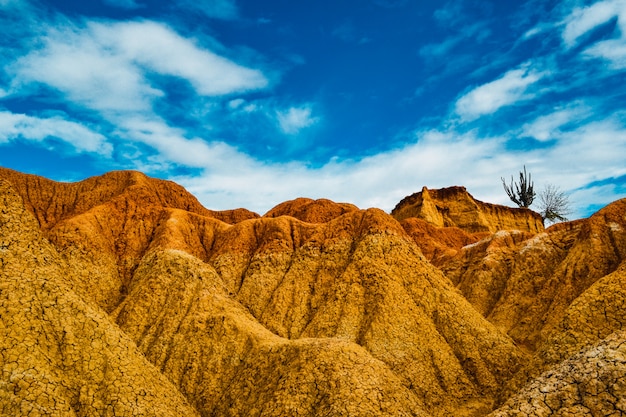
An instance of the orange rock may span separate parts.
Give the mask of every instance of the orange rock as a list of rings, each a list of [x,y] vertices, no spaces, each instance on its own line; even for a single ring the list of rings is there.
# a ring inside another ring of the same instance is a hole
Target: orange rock
[[[325,223],[346,213],[359,210],[356,206],[346,203],[335,203],[330,200],[324,199],[313,200],[306,198],[300,198],[293,200],[284,202],[275,207],[263,216],[266,217],[278,217],[284,215],[294,217],[302,221],[310,223]]]
[[[465,187],[453,187],[430,190],[423,186],[422,191],[405,198],[393,208],[392,215],[399,220],[403,220],[412,217],[420,218],[438,227],[457,227],[470,233],[481,232],[489,232],[494,233],[500,230],[518,230],[536,233],[544,230],[543,222],[540,215],[528,209],[520,208],[514,208],[486,203],[476,200],[466,191]]]
[[[483,232],[469,233],[457,227],[438,227],[427,221],[416,217],[410,217],[400,221],[406,232],[411,236],[428,260],[436,266],[440,266],[453,257],[465,246],[478,242],[479,240],[489,236],[490,232]]]
[[[282,203],[261,217],[244,209],[217,212],[206,209],[180,186],[135,172],[115,172],[68,185],[0,168],[0,284],[1,348],[0,410],[7,415],[27,414],[36,409],[62,414],[237,415],[482,416],[510,398],[501,415],[518,412],[520,403],[537,398],[536,386],[567,403],[591,402],[587,394],[575,398],[548,376],[535,380],[542,371],[551,369],[564,377],[593,384],[579,374],[596,365],[579,355],[580,349],[605,349],[612,361],[620,351],[610,335],[625,325],[623,280],[626,249],[626,200],[615,202],[588,219],[556,225],[544,231],[533,212],[476,202],[462,187],[423,191],[400,202],[392,216],[378,209],[361,210],[350,204],[302,198]],[[621,390],[609,387],[606,391],[619,401],[592,402],[594,413],[619,405]],[[616,360],[610,375],[624,371],[624,364]]]

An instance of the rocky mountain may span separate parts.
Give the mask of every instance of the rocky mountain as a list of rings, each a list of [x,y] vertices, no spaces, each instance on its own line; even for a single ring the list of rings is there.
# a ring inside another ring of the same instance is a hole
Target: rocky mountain
[[[390,214],[400,221],[409,218],[420,218],[438,227],[457,227],[470,233],[481,232],[495,233],[501,230],[508,230],[512,229],[536,233],[544,231],[543,218],[537,213],[525,208],[512,208],[478,201],[463,187],[456,186],[440,189],[428,189],[424,186],[422,191],[407,197],[397,204]]]
[[[626,412],[624,308],[626,269],[626,200],[616,201],[590,218],[545,228],[535,213],[478,202],[461,187],[423,191],[402,201],[391,214],[328,200],[298,199],[282,203],[262,216],[246,210],[210,211],[180,186],[135,172],[114,172],[75,183],[60,183],[0,168],[0,366],[0,414],[83,416],[118,415],[191,416],[355,416],[616,415]]]

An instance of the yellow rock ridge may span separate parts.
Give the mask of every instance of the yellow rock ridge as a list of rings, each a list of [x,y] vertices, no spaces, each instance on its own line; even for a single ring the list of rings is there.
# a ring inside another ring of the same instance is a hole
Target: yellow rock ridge
[[[518,230],[536,233],[544,230],[543,221],[539,214],[524,208],[513,208],[482,202],[476,199],[463,187],[457,186],[439,189],[428,189],[423,186],[422,191],[407,197],[397,204],[391,214],[399,221],[412,217],[420,218],[438,227],[457,227],[469,233],[482,232],[495,233],[500,230]]]
[[[524,401],[544,398],[544,384],[551,384],[551,398],[562,398],[563,409],[592,399],[585,392],[575,399],[568,386],[555,384],[552,375],[592,384],[580,374],[596,364],[588,352],[600,352],[597,361],[612,360],[611,370],[596,376],[604,381],[626,368],[620,358],[625,297],[626,200],[615,202],[589,219],[557,225],[545,230],[534,214],[475,201],[462,187],[423,191],[400,202],[392,216],[378,209],[361,210],[352,204],[302,198],[282,203],[261,217],[244,209],[218,212],[206,209],[180,186],[135,172],[115,172],[76,183],[60,183],[0,168],[0,287],[1,345],[0,415],[57,415],[372,416],[446,416],[525,415]],[[624,386],[606,387],[611,399],[592,403],[581,416],[624,404]]]

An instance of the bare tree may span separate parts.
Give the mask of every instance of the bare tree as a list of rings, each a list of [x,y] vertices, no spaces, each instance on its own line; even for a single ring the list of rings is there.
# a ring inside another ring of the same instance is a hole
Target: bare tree
[[[551,184],[547,184],[539,194],[540,206],[540,213],[544,220],[547,220],[552,223],[568,220],[566,216],[571,214],[571,210],[568,197],[565,192],[562,191],[557,187]]]
[[[520,207],[528,208],[532,203],[536,194],[535,193],[533,187],[533,183],[531,179],[531,174],[527,174],[525,166],[523,172],[520,172],[520,178],[519,183],[515,183],[511,175],[511,185],[507,185],[503,177],[501,179],[505,190],[510,199]]]

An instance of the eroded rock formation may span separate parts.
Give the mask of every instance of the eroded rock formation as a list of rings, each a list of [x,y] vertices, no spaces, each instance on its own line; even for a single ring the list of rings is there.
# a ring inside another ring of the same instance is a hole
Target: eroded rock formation
[[[133,415],[194,416],[198,413],[167,378],[139,352],[135,344],[102,310],[89,305],[73,292],[71,280],[66,279],[69,268],[51,244],[41,236],[40,229],[33,215],[25,210],[22,200],[9,183],[0,179],[0,258],[2,266],[0,281],[0,314],[3,322],[0,328],[1,375],[0,384],[0,414],[9,416],[64,415],[70,416]]]
[[[624,401],[626,386],[624,370],[626,366],[626,332],[620,331],[569,358],[543,374],[511,398],[499,409],[489,416],[494,417],[516,416],[520,417],[533,416],[604,416],[611,417],[623,416],[626,408]]]
[[[597,364],[587,353],[598,351],[598,361],[612,361],[610,371],[597,373],[611,396],[584,409],[583,415],[596,415],[597,410],[624,410],[624,385],[612,376],[624,371],[621,327],[624,323],[625,201],[616,202],[589,219],[555,226],[544,231],[525,213],[477,202],[458,186],[451,193],[429,190],[418,211],[414,196],[398,205],[393,217],[377,209],[361,210],[352,205],[324,200],[297,199],[280,204],[262,217],[243,209],[223,212],[208,211],[181,187],[134,172],[115,172],[68,185],[0,168],[0,314],[2,318],[0,345],[0,413],[10,415],[82,415],[409,416],[486,415],[501,405],[494,415],[526,414],[527,404],[542,400],[547,383],[553,398],[563,399],[562,412],[591,399],[585,392],[574,398],[567,387],[551,382],[554,375],[590,385],[593,378],[581,374]],[[558,416],[559,407],[547,407]]]
[[[540,215],[528,209],[520,208],[512,208],[478,201],[471,196],[464,187],[455,186],[441,189],[428,189],[423,186],[422,191],[407,197],[397,204],[391,214],[399,221],[413,217],[422,219],[438,227],[457,227],[469,233],[482,232],[495,233],[500,230],[513,230],[528,231],[534,233],[541,232],[544,228],[542,219]]]

